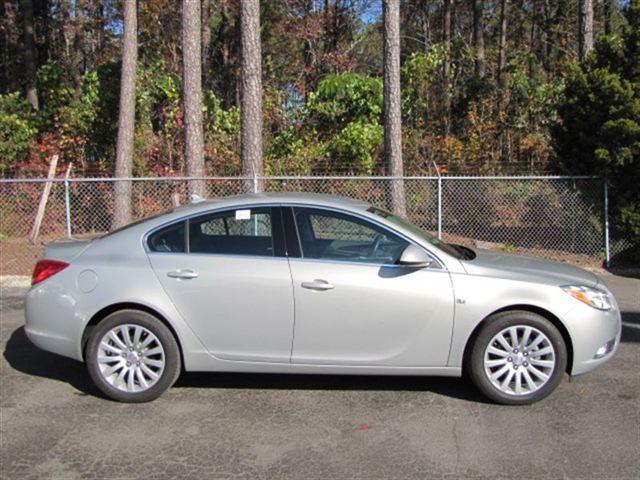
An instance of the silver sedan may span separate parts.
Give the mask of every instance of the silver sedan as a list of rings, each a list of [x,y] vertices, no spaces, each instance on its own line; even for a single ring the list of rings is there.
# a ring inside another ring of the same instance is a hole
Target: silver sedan
[[[26,334],[37,347],[85,362],[95,384],[108,397],[128,403],[154,400],[174,383],[181,371],[461,376],[465,371],[480,391],[494,401],[506,404],[528,404],[548,396],[557,386],[566,372],[573,376],[585,373],[612,358],[620,342],[621,323],[619,309],[611,292],[595,274],[567,264],[446,244],[394,215],[364,202],[309,194],[268,194],[242,196],[194,203],[130,225],[97,239],[54,242],[46,247],[44,259],[37,263],[26,299]]]

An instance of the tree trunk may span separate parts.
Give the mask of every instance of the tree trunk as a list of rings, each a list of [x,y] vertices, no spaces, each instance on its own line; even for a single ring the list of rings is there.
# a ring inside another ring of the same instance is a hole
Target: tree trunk
[[[137,25],[136,0],[124,0],[123,49],[120,92],[118,128],[116,154],[115,177],[120,178],[130,178],[132,173],[132,164],[135,118],[135,95],[137,48]],[[128,223],[131,218],[131,180],[120,180],[115,182],[114,195],[114,214],[111,228],[118,228]]]
[[[36,55],[35,36],[33,16],[33,4],[32,0],[21,0],[24,27],[23,36],[23,55],[25,71],[27,80],[26,87],[26,97],[34,110],[38,110],[39,106],[38,95],[36,85],[36,72],[37,68],[36,61]]]
[[[484,37],[483,0],[473,0],[473,40],[475,52],[475,75],[479,77],[485,77],[485,56]]]
[[[451,81],[451,0],[444,0],[443,5],[443,42],[446,50],[443,65],[443,80],[444,102],[444,135],[447,136],[450,134],[451,124],[451,92],[452,88]]]
[[[593,0],[579,0],[579,59],[582,63],[586,59],[587,55],[593,50],[594,44],[593,22],[594,18]]]
[[[81,78],[84,73],[85,64],[84,41],[84,0],[76,0],[75,7],[75,23],[74,46],[74,83],[78,92],[80,88]]]
[[[202,0],[202,36],[201,40],[202,48],[202,60],[203,80],[204,88],[208,89],[211,88],[211,53],[210,49],[211,43],[211,28],[210,21],[211,15],[210,4],[210,0]]]
[[[242,96],[241,100],[242,120],[242,133],[241,144],[243,177],[261,177],[263,173],[262,129],[263,125],[262,110],[262,83],[260,21],[259,0],[242,0],[241,5],[241,33],[242,55]],[[246,189],[261,191],[262,187],[261,182],[256,182],[248,181]]]
[[[403,177],[403,171],[400,92],[400,17],[399,12],[400,0],[383,0],[384,42],[384,122],[385,154],[389,167],[389,172],[392,177]],[[402,216],[406,215],[404,188],[403,180],[397,178],[391,180],[391,197],[392,209],[395,214]]]
[[[506,85],[506,50],[507,28],[507,20],[508,0],[501,0],[500,5],[500,28],[499,49],[498,72],[498,82],[500,90],[500,97],[503,98],[504,96]]]
[[[612,8],[612,0],[603,0],[603,7],[604,27],[604,31],[605,35],[610,35],[612,32],[611,26]]]
[[[182,42],[183,64],[183,91],[184,113],[186,173],[188,177],[203,177],[205,173],[203,150],[202,98],[201,43],[201,21],[200,0],[182,0]],[[205,197],[205,186],[203,181],[189,181],[189,193]]]

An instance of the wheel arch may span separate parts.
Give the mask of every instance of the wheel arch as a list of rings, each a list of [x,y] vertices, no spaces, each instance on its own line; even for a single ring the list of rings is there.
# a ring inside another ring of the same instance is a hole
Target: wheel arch
[[[526,304],[517,304],[503,307],[492,312],[485,317],[473,330],[471,334],[467,339],[463,353],[463,372],[468,371],[468,360],[470,356],[472,347],[478,335],[484,326],[489,322],[493,316],[501,313],[517,311],[524,311],[537,314],[551,322],[558,330],[561,334],[567,350],[567,362],[566,373],[571,374],[571,370],[573,365],[573,347],[571,338],[567,329],[561,320],[551,312],[547,310],[537,306]]]
[[[183,347],[180,338],[172,324],[161,314],[156,310],[146,305],[134,302],[121,302],[106,306],[94,314],[84,328],[81,339],[81,353],[84,360],[86,346],[92,331],[94,327],[110,314],[123,310],[140,310],[153,316],[165,325],[170,331],[177,343],[181,358],[184,359]],[[182,366],[185,363],[181,362]]]

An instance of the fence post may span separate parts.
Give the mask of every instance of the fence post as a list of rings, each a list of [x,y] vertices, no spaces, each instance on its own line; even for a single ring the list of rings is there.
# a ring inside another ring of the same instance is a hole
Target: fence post
[[[256,194],[258,193],[258,178],[256,173],[254,170],[253,175],[253,193]]]
[[[65,205],[66,223],[67,237],[71,239],[72,233],[71,223],[70,202],[69,179],[70,173],[72,166],[72,162],[70,162],[67,168],[65,175],[64,187],[65,189]]]
[[[441,239],[442,237],[442,178],[438,171],[438,195],[437,199],[438,217],[438,238]]]
[[[605,265],[608,269],[610,262],[610,250],[609,227],[608,204],[608,179],[606,175],[604,177],[604,189],[603,193],[604,197],[604,230],[605,252]]]

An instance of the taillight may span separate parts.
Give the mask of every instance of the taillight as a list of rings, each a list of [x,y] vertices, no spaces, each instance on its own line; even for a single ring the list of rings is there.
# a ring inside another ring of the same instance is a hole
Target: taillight
[[[31,285],[39,283],[61,271],[69,266],[69,264],[65,262],[54,260],[44,259],[38,261],[33,271]]]

